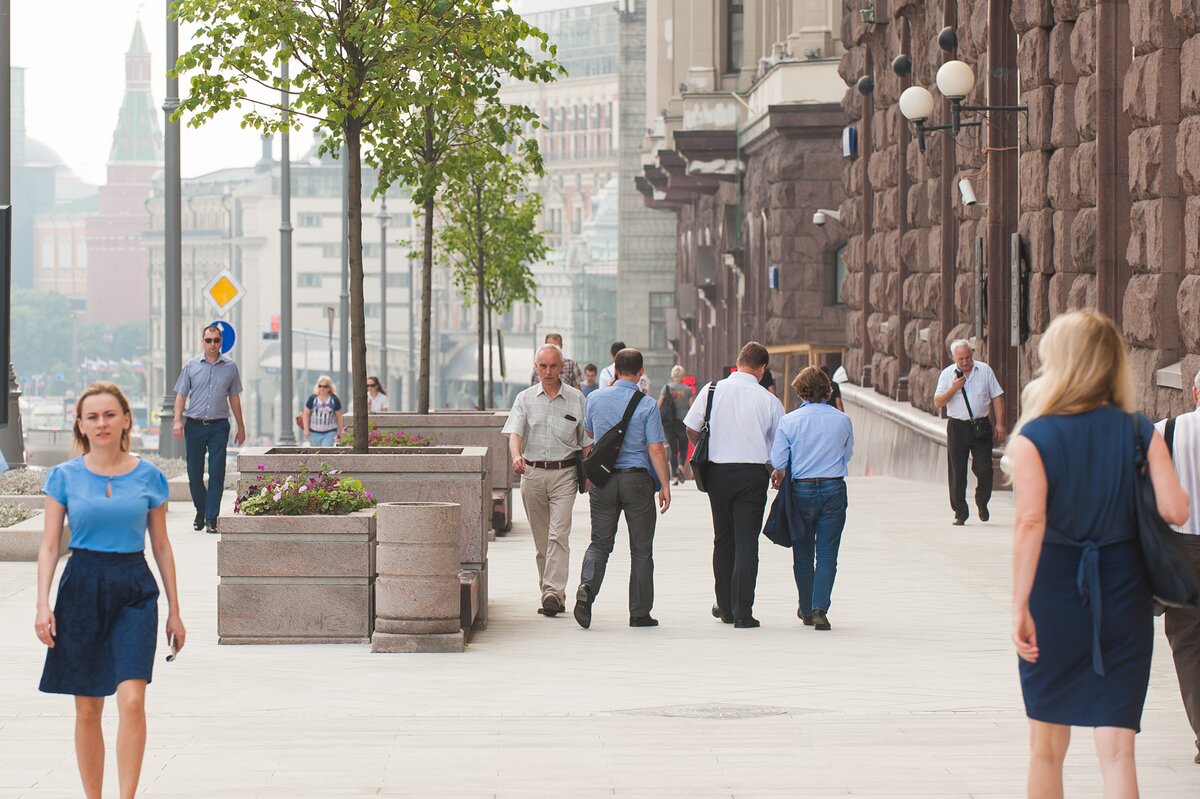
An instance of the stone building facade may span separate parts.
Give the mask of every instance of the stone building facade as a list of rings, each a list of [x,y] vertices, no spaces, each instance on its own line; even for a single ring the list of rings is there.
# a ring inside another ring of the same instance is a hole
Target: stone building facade
[[[839,365],[846,334],[846,308],[841,300],[840,257],[846,234],[833,218],[824,228],[811,223],[817,209],[837,209],[843,198],[841,140],[845,119],[840,103],[845,86],[838,76],[840,4],[817,0],[767,0],[757,3],[698,0],[688,4],[651,2],[647,14],[646,136],[642,144],[642,168],[635,182],[646,206],[674,216],[674,300],[668,337],[680,363],[701,380],[722,376],[748,338],[778,347],[825,346],[832,366]]]
[[[858,154],[843,170],[842,222],[848,231],[846,297],[849,307],[847,370],[852,380],[931,412],[936,374],[949,362],[948,341],[974,336],[980,358],[992,365],[1010,398],[1034,376],[1038,340],[1053,316],[1072,308],[1095,307],[1116,320],[1128,343],[1141,410],[1158,417],[1187,410],[1190,383],[1200,363],[1200,135],[1200,4],[1186,0],[971,0],[942,2],[848,0],[844,5],[842,76],[848,86],[842,104],[858,135]],[[928,87],[937,99],[931,125],[949,121],[949,103],[934,91],[936,69],[953,57],[975,67],[976,85],[966,104],[1027,105],[1027,113],[990,112],[981,127],[926,135],[925,153],[898,107],[899,94],[911,84]],[[957,185],[964,178],[973,182],[980,203],[964,206]],[[947,27],[957,35],[957,47],[939,47],[939,33]],[[911,72],[899,75],[892,65],[901,54],[911,59]]]

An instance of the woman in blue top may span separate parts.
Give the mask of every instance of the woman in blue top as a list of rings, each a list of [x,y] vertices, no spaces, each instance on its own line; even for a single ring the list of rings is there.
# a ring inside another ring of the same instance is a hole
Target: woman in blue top
[[[344,414],[331,377],[322,374],[318,379],[312,395],[307,399],[303,413],[302,425],[305,438],[309,440],[311,446],[335,446],[337,437],[342,434],[344,426]]]
[[[45,528],[39,553],[36,635],[48,648],[40,691],[75,695],[77,759],[85,793],[89,798],[101,796],[105,753],[100,721],[105,697],[116,693],[120,716],[117,757],[121,797],[132,797],[136,791],[146,742],[144,703],[146,685],[151,681],[156,638],[158,588],[143,556],[147,530],[169,604],[165,636],[180,650],[187,634],[179,616],[174,559],[166,528],[167,481],[160,468],[129,454],[130,406],[118,385],[94,382],[77,401],[74,436],[84,455],[53,467],[45,480]],[[70,518],[71,552],[61,578],[53,612],[49,605],[49,591],[58,560],[64,517]]]
[[[1022,393],[1022,414],[1007,449],[1016,500],[1013,566],[1013,638],[1017,649],[1022,690],[1031,728],[1031,756],[1027,783],[1029,796],[1063,796],[1062,769],[1072,726],[1093,727],[1106,797],[1137,797],[1134,745],[1148,685],[1153,641],[1152,601],[1137,536],[1134,489],[1134,446],[1146,447],[1159,512],[1167,522],[1180,523],[1188,518],[1188,499],[1176,477],[1164,441],[1144,416],[1129,416],[1135,404],[1124,339],[1110,320],[1092,311],[1077,311],[1056,317],[1039,343],[1040,372]]]

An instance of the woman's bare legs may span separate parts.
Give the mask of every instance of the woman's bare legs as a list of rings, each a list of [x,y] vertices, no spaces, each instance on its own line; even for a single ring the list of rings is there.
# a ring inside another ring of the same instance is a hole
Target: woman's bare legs
[[[1134,754],[1135,731],[1131,729],[1111,727],[1097,727],[1094,732],[1095,744],[1103,777],[1104,791],[1104,799],[1138,799],[1138,792]]]
[[[120,715],[120,722],[117,739],[117,758],[121,799],[132,799],[135,795],[140,777],[146,742],[146,725],[144,704],[146,685],[146,680],[132,679],[121,682],[117,688],[117,699]]]
[[[101,721],[105,697],[76,696],[75,746],[78,766],[85,795],[89,799],[99,799],[102,790],[105,752]]]
[[[1065,725],[1053,724],[1030,719],[1030,759],[1027,783],[1027,794],[1030,799],[1063,799],[1063,764],[1070,740],[1071,727]]]

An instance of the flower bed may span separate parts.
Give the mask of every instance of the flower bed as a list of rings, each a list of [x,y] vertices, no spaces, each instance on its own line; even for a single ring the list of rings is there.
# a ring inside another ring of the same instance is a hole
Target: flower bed
[[[366,489],[361,480],[350,476],[339,476],[339,471],[323,464],[315,474],[303,466],[299,474],[273,475],[261,473],[237,496],[233,513],[250,516],[267,515],[343,515],[373,507],[377,504],[371,492]],[[265,466],[259,464],[258,470],[265,473]]]
[[[407,433],[400,430],[380,430],[374,422],[368,422],[368,447],[427,447],[433,445],[433,439],[430,437]],[[353,447],[355,442],[355,436],[352,428],[348,428],[336,439],[336,446]]]

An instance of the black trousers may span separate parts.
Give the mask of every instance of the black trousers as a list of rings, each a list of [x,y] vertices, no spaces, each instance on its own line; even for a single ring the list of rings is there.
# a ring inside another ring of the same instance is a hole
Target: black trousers
[[[970,515],[966,496],[968,456],[971,460],[971,469],[977,480],[975,502],[977,507],[986,507],[991,497],[993,484],[993,471],[991,455],[994,443],[994,436],[978,437],[972,424],[967,421],[949,418],[947,428],[948,460],[948,477],[951,506],[956,518],[967,519]]]
[[[758,566],[758,544],[766,504],[769,473],[764,464],[727,464],[709,463],[706,478],[714,528],[714,545],[713,562],[716,602],[722,614],[731,615],[736,621],[752,617]]]
[[[1197,746],[1200,751],[1200,610],[1185,608],[1168,608],[1165,615],[1165,630],[1172,651],[1185,710],[1190,724],[1196,737]],[[1198,576],[1200,576],[1200,535],[1180,534],[1180,538],[1187,549]]]
[[[681,420],[665,429],[670,450],[669,457],[669,471],[673,477],[681,477],[683,467],[687,460],[689,445],[685,426]]]

